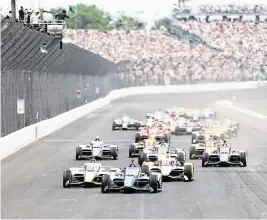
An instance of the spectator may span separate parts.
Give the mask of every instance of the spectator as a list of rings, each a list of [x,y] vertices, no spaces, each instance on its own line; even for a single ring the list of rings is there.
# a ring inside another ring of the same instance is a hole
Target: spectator
[[[40,18],[39,13],[37,10],[36,12],[31,14],[30,18],[30,22],[31,24],[34,28],[35,29],[39,29],[39,24]]]
[[[23,21],[24,22],[25,17],[25,13],[23,7],[21,7],[19,11],[19,21]]]
[[[47,9],[44,9],[43,13],[42,17],[43,15],[44,29],[45,33],[47,33],[47,27],[48,23],[51,23],[54,19],[52,12],[51,14],[51,9],[45,8]]]
[[[28,26],[31,26],[31,19],[32,11],[33,10],[29,9],[26,16],[26,21]]]
[[[51,14],[51,9],[46,8],[45,10],[44,8],[43,15],[43,21],[46,22],[52,22],[54,19],[52,12]]]
[[[67,18],[70,18],[67,14],[66,10],[62,10],[62,12],[58,14],[55,15],[55,18],[59,21],[64,21],[66,17]]]

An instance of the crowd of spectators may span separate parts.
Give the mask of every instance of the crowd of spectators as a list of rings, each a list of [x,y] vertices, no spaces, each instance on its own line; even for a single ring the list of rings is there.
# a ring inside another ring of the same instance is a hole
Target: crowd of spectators
[[[231,14],[239,13],[244,14],[265,13],[267,13],[267,11],[266,6],[262,5],[238,5],[231,4],[227,5],[200,5],[199,9],[201,13],[221,14],[226,14],[224,13]]]
[[[196,13],[203,14],[246,14],[263,13],[267,13],[267,9],[265,5],[236,5],[232,4],[220,5],[204,4],[206,5],[199,5],[197,8]],[[192,11],[192,7],[191,7],[187,4],[184,2],[178,2],[180,3],[174,5],[174,11],[177,13],[191,13]]]
[[[64,39],[114,62],[119,63],[120,67],[117,76],[121,78],[123,81],[135,84],[139,82],[149,84],[161,83],[168,84],[203,82],[227,81],[262,80],[267,79],[267,22],[249,22],[224,20],[207,22],[199,20],[189,20],[183,21],[177,20],[172,22],[181,28],[180,35],[187,33],[183,40],[172,35],[167,35],[160,30],[112,30],[108,31],[92,30],[78,30],[68,29],[64,31]],[[184,40],[190,35],[195,36],[199,39],[197,44],[193,42]]]
[[[171,83],[187,82],[228,81],[257,80],[266,78],[267,68],[267,38],[267,23],[261,23],[257,24],[253,23],[233,22],[228,21],[214,22],[209,23],[196,21],[189,21],[178,24],[186,31],[199,36],[218,50],[213,50],[202,44],[192,44],[167,36],[160,31],[156,30],[123,31],[123,30],[102,31],[92,30],[66,30],[65,37],[82,47],[110,60],[116,62],[124,61],[119,75],[124,79],[131,81],[138,81],[152,84],[156,82]]]

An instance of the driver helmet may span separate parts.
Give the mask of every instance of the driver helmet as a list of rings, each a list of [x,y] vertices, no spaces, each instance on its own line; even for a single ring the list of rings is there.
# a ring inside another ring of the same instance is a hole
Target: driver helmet
[[[99,136],[96,136],[95,140],[98,141],[96,140],[100,140]]]

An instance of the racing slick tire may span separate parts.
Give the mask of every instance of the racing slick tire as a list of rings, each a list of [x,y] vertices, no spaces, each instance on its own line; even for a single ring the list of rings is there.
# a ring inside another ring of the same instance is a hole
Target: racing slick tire
[[[190,182],[193,180],[194,176],[194,167],[191,166],[193,165],[187,164],[184,166],[184,175],[187,176],[188,180],[184,180]]]
[[[135,136],[135,143],[139,143],[141,139],[140,134],[138,132]]]
[[[110,150],[112,151],[110,152],[111,158],[113,158],[115,161],[118,157],[118,152],[116,148],[111,148]]]
[[[64,170],[63,177],[63,187],[66,188],[70,188],[71,187],[70,182],[71,184],[71,180],[72,174],[70,170],[66,170],[65,172]]]
[[[146,159],[147,157],[147,154],[142,152],[140,152],[139,155],[138,159],[138,163],[141,167],[143,163]]]
[[[203,153],[202,162],[202,167],[208,167],[207,163],[209,160],[209,154],[206,152]]]
[[[242,167],[246,167],[247,165],[247,159],[246,152],[240,152],[240,162],[243,164]]]
[[[194,155],[198,154],[197,153],[196,147],[195,146],[191,146],[189,150],[189,159],[195,159]]]
[[[133,157],[133,155],[135,151],[135,146],[134,145],[130,145],[129,148],[129,158]]]
[[[80,156],[82,155],[82,148],[80,147],[76,147],[76,160],[80,160]]]
[[[141,170],[142,173],[144,173],[148,174],[149,172],[149,166],[147,165],[142,165]]]
[[[157,175],[151,175],[150,177],[149,184],[152,189],[153,189],[153,193],[158,193],[159,191],[159,185],[157,177]]]
[[[101,187],[101,192],[104,193],[109,193],[110,191],[108,187],[105,191],[105,188],[109,186],[110,182],[110,176],[108,175],[103,175]]]
[[[197,135],[194,133],[192,133],[191,143],[193,143],[194,140],[197,139]]]
[[[178,162],[181,163],[182,167],[184,165],[185,161],[185,154],[182,152],[178,152],[177,159]]]

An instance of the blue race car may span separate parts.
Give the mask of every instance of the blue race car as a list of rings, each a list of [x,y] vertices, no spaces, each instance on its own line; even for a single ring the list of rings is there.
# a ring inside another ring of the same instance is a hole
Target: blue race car
[[[123,170],[120,171],[122,172],[117,172],[111,173],[107,175],[104,175],[102,179],[101,191],[102,193],[117,192],[124,191],[122,192],[129,193],[141,191],[147,191],[153,193],[157,193],[162,191],[162,175],[160,171],[160,167],[158,170],[152,170],[151,172],[147,173],[142,173],[140,167],[132,163],[129,167],[127,167]]]

